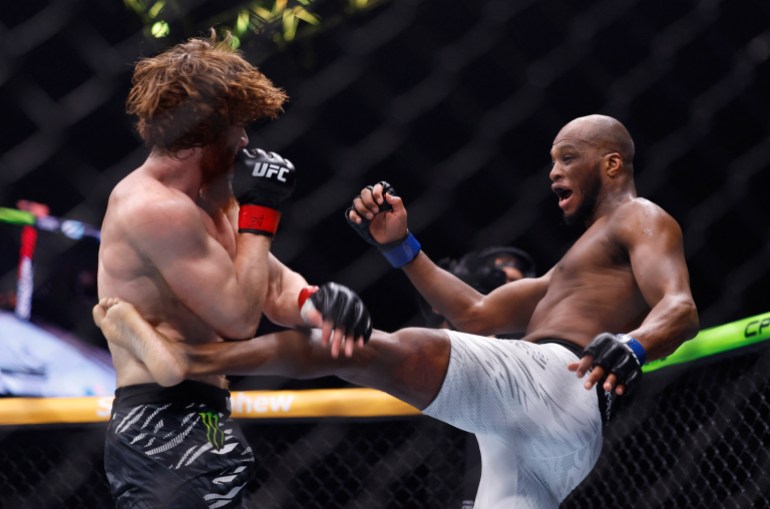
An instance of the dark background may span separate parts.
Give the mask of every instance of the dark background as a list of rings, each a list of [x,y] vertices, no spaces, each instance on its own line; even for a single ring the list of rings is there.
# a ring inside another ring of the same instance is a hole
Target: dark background
[[[646,0],[564,1],[491,0],[471,2],[401,0],[380,2],[363,12],[347,12],[344,2],[314,2],[323,24],[286,45],[273,44],[269,33],[244,39],[242,50],[291,97],[282,118],[250,129],[251,144],[274,150],[291,159],[298,169],[298,187],[284,214],[273,252],[313,283],[335,280],[356,289],[368,304],[377,327],[388,330],[419,322],[411,285],[347,227],[342,213],[360,188],[386,178],[406,200],[412,230],[434,261],[491,245],[513,245],[531,252],[542,274],[560,258],[579,232],[567,231],[549,185],[550,145],[561,126],[576,116],[599,112],[621,119],[636,140],[637,191],[668,210],[682,225],[693,290],[704,328],[769,310],[770,266],[768,227],[770,176],[770,4],[766,0],[724,1]],[[19,198],[47,203],[53,215],[99,225],[110,189],[147,156],[123,110],[133,63],[189,36],[198,36],[236,2],[178,2],[170,14],[172,35],[159,41],[146,37],[140,17],[115,0],[16,2],[0,9],[0,109],[3,113],[0,164],[0,207],[15,208]],[[38,243],[33,319],[59,324],[96,343],[104,344],[90,320],[89,310],[95,301],[96,242],[41,232]],[[15,289],[19,227],[0,223],[0,292],[6,295]]]

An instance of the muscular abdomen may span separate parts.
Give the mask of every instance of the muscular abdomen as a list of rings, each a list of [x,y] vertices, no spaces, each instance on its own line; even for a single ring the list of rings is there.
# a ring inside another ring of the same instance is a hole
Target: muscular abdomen
[[[599,223],[587,231],[565,255],[553,270],[548,290],[535,309],[524,339],[535,340],[550,337],[566,339],[584,347],[600,332],[622,333],[637,328],[650,309],[643,298],[636,282],[626,253],[610,238]]]

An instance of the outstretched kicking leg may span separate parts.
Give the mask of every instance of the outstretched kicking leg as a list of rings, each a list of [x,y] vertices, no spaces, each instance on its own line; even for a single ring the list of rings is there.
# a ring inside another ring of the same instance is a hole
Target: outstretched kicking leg
[[[269,334],[245,341],[222,342],[196,345],[171,341],[146,322],[131,304],[117,299],[103,299],[94,309],[94,319],[109,342],[126,349],[146,365],[153,377],[162,385],[174,385],[191,376],[215,374],[248,375],[275,375],[304,379],[333,375],[357,385],[381,390],[420,409],[424,408],[432,401],[442,385],[449,361],[450,343],[444,330],[410,328],[390,333],[375,330],[366,346],[350,357],[333,358],[327,348],[321,345],[319,330],[291,330]]]

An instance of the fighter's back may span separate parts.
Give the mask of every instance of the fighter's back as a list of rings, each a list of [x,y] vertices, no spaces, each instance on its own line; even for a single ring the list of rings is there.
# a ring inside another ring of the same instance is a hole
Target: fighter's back
[[[221,340],[213,330],[187,308],[165,281],[159,269],[153,262],[153,252],[148,252],[146,243],[138,242],[137,236],[146,228],[155,229],[155,236],[162,236],[162,229],[172,227],[163,213],[179,207],[198,207],[189,197],[167,186],[143,172],[140,168],[127,176],[112,191],[103,223],[98,268],[98,284],[100,297],[117,297],[132,303],[147,320],[171,340],[201,343]],[[153,382],[152,378],[144,366],[126,351],[114,345],[109,345],[117,373],[118,386]],[[202,380],[219,386],[223,383],[221,377],[209,377]],[[200,227],[204,234],[208,234],[207,225],[201,216]],[[165,249],[163,244],[154,246],[148,251]]]

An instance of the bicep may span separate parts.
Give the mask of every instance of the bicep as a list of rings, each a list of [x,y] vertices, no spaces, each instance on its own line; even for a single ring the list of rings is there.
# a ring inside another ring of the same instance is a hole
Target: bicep
[[[628,249],[631,266],[635,279],[646,302],[652,307],[666,296],[684,293],[689,293],[689,277],[684,254],[682,233],[677,223],[669,215],[662,215],[655,218],[628,236]]]
[[[150,260],[157,270],[165,283],[178,300],[219,333],[227,335],[232,332],[229,328],[243,316],[245,303],[240,289],[234,264],[224,247],[208,234],[196,211],[179,212],[174,221],[157,224],[137,241],[140,249]],[[166,224],[174,224],[167,228]]]
[[[237,279],[233,263],[223,247],[210,238],[190,238],[167,247],[155,256],[154,261],[164,279],[174,293],[194,311],[202,311],[216,300],[226,302],[235,294],[239,294],[236,290]]]

